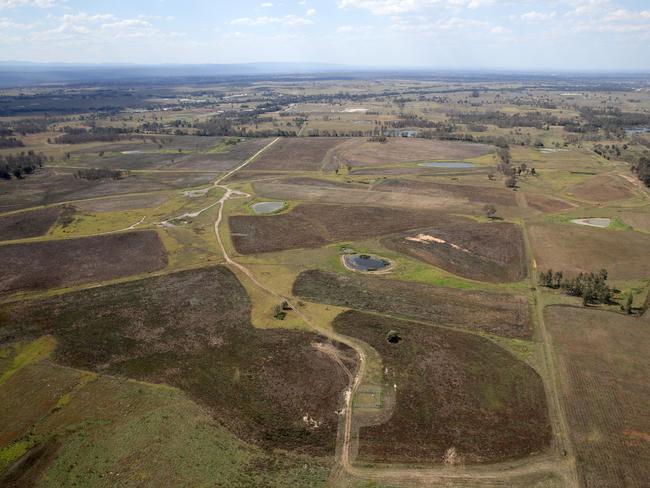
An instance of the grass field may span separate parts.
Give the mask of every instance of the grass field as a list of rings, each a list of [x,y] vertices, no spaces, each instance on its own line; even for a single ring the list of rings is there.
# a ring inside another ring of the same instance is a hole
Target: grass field
[[[61,365],[179,387],[239,437],[270,449],[276,448],[320,455],[333,453],[338,421],[337,409],[348,377],[331,358],[314,347],[314,343],[326,343],[326,339],[310,332],[278,330],[257,331],[250,324],[250,302],[244,289],[231,272],[224,268],[216,267],[176,273],[158,277],[67,294],[36,302],[25,302],[9,307],[0,324],[0,345],[35,339],[44,335],[54,336],[57,345],[52,359]],[[341,346],[332,348],[353,369],[354,360],[350,350]]]
[[[513,295],[444,288],[417,283],[392,280],[371,276],[358,277],[316,270],[309,270],[300,274],[292,287],[295,295],[317,302],[422,320],[436,324],[489,332],[506,337],[529,338],[532,333],[527,301],[524,297]]]
[[[354,144],[349,144],[335,150],[336,158],[341,161],[353,167],[380,166],[389,164],[441,160],[461,160],[473,158],[486,154],[493,149],[489,146],[480,144],[462,143],[450,141],[439,141],[397,137],[389,139],[386,143],[369,142],[363,139],[356,139]]]
[[[328,152],[336,147],[340,144],[344,143],[346,139],[319,137],[311,137],[307,138],[285,138],[280,141],[256,160],[250,169],[261,170],[311,171],[320,171],[323,166],[327,164]]]
[[[538,267],[542,270],[551,269],[571,274],[582,272],[594,272],[604,268],[608,270],[610,279],[623,280],[650,277],[650,262],[647,258],[650,245],[650,236],[632,231],[617,231],[566,223],[568,224],[536,224],[530,226],[531,240]]]
[[[614,486],[643,487],[650,477],[650,419],[647,414],[647,406],[650,400],[647,382],[647,372],[650,367],[646,345],[650,337],[650,324],[648,318],[631,317],[616,313],[570,307],[552,306],[546,308],[545,317],[551,331],[560,366],[561,387],[574,444],[577,451],[577,462],[582,485],[588,488],[602,488]]]
[[[526,276],[524,244],[520,228],[515,225],[507,223],[482,223],[461,221],[450,223],[442,223],[432,227],[385,238],[381,242],[389,248],[409,255],[458,275],[475,280],[493,282],[507,282],[520,281]]]
[[[52,207],[32,211],[15,213],[5,216],[0,216],[0,240],[10,240],[41,236],[45,234],[56,222],[61,212],[61,208],[57,207]]]
[[[384,381],[387,388],[396,390],[396,402],[391,417],[381,425],[361,428],[359,454],[360,461],[438,464],[465,464],[488,463],[520,458],[546,450],[549,446],[551,432],[546,410],[544,391],[541,379],[532,369],[489,341],[476,335],[357,312],[346,312],[335,319],[334,326],[337,331],[365,341],[380,353],[385,369]],[[391,330],[398,331],[401,341],[391,344],[386,337]]]
[[[0,293],[6,294],[23,290],[41,290],[64,287],[77,284],[106,280],[159,270],[167,265],[167,253],[156,231],[143,231],[75,239],[57,240],[19,244],[9,244],[0,246],[0,259],[4,264],[4,271],[0,283]]]
[[[442,217],[425,211],[396,209],[377,207],[334,205],[302,204],[287,213],[270,216],[230,216],[229,221],[233,243],[238,253],[251,254],[298,248],[320,247],[331,242],[384,235],[392,232],[429,225]]]

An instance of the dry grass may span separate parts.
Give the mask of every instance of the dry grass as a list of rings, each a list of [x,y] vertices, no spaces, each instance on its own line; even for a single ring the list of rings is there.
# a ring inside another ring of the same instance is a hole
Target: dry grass
[[[376,166],[399,163],[439,160],[460,160],[477,157],[488,153],[492,148],[488,145],[457,142],[397,137],[388,139],[386,143],[369,142],[365,139],[357,139],[354,144],[349,144],[335,151],[338,159],[349,164],[353,167]]]
[[[650,248],[650,236],[632,231],[615,231],[571,224],[536,224],[530,226],[531,242],[539,270],[551,269],[563,271],[570,274],[576,274],[580,272],[593,272],[603,268],[608,270],[611,279],[634,279],[650,277],[650,260],[648,256]]]
[[[38,290],[61,287],[90,282],[107,280],[162,269],[167,263],[167,254],[156,231],[144,231],[74,239],[58,240],[20,244],[11,244],[0,246],[0,260],[3,264],[3,273],[0,279],[0,293],[9,293],[21,290]]]
[[[566,190],[578,199],[591,202],[602,203],[631,198],[634,194],[629,185],[625,180],[618,176],[610,175],[599,175],[577,184],[573,185]]]
[[[650,476],[650,419],[647,408],[650,403],[647,373],[650,369],[647,345],[650,340],[650,324],[648,318],[637,318],[609,312],[570,307],[553,306],[546,309],[545,314],[559,358],[561,386],[572,438],[577,452],[578,468],[582,485],[588,488],[605,488],[619,486],[634,488],[646,487]]]

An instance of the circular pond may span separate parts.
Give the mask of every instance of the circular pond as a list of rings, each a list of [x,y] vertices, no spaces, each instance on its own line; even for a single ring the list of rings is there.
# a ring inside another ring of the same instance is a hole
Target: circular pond
[[[581,219],[574,219],[570,221],[575,224],[595,227],[606,228],[610,226],[611,220],[610,218],[585,218]]]
[[[421,167],[434,168],[444,168],[461,169],[465,169],[474,168],[476,165],[472,163],[459,161],[440,161],[438,162],[432,162],[420,163],[417,165]]]
[[[391,262],[386,259],[380,257],[363,254],[346,254],[342,256],[343,263],[347,268],[354,271],[373,272],[387,269],[391,266]]]
[[[283,202],[268,201],[270,202],[261,202],[253,204],[251,207],[256,214],[270,214],[282,209],[286,204]]]

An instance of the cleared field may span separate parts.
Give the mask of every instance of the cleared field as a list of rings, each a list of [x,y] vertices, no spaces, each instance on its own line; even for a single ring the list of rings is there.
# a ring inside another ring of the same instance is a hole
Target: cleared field
[[[340,144],[344,143],[347,139],[341,139],[334,137],[308,137],[306,138],[286,138],[279,141],[266,151],[251,165],[251,169],[260,170],[286,170],[319,171],[326,162],[328,156],[328,152]]]
[[[544,390],[541,379],[533,369],[490,341],[472,334],[350,311],[339,315],[334,322],[335,331],[361,339],[380,353],[385,370],[384,379],[387,388],[396,388],[396,404],[389,420],[380,425],[360,428],[359,461],[441,464],[470,464],[495,462],[521,458],[544,450],[550,445],[551,431],[547,413]],[[391,330],[399,332],[399,343],[390,343],[386,337]]]
[[[647,255],[650,248],[650,236],[635,231],[616,231],[572,224],[535,224],[530,226],[531,242],[539,270],[549,269],[560,270],[573,275],[582,272],[593,272],[603,268],[607,269],[611,279],[634,279],[650,277],[650,260]]]
[[[215,179],[214,173],[132,173],[129,177],[119,180],[101,180],[91,181],[75,178],[72,171],[60,169],[45,169],[22,180],[0,181],[0,212],[16,210],[28,207],[74,200],[122,194],[186,188],[206,184]]]
[[[640,318],[609,312],[570,307],[552,306],[546,308],[545,315],[559,359],[561,386],[571,434],[577,453],[578,468],[582,485],[588,488],[602,488],[620,486],[639,488],[646,486],[650,476],[650,419],[647,408],[650,403],[650,392],[647,373],[650,369],[647,345],[650,340],[650,317]]]
[[[3,264],[3,273],[0,279],[0,293],[8,293],[24,290],[38,290],[111,279],[157,270],[167,266],[167,253],[156,231],[143,231],[74,239],[57,240],[20,244],[9,244],[0,246],[0,260]]]
[[[320,247],[328,243],[348,239],[357,239],[382,235],[402,230],[429,225],[442,217],[433,213],[419,210],[406,210],[376,207],[333,205],[304,204],[298,206],[288,213],[270,216],[230,216],[229,221],[232,240],[236,250],[241,254],[251,254],[291,249]]]
[[[51,207],[32,211],[16,213],[6,216],[0,216],[0,240],[9,240],[33,237],[44,235],[57,220],[61,212],[61,207]]]
[[[527,338],[531,337],[531,326],[527,300],[521,296],[453,289],[368,276],[351,276],[317,270],[310,270],[300,273],[293,286],[294,295],[316,302],[388,314],[426,321],[441,325],[491,332],[506,337]]]
[[[365,139],[357,139],[354,144],[348,144],[335,151],[336,159],[348,164],[353,167],[378,166],[389,164],[438,160],[460,160],[477,157],[489,153],[493,148],[487,145],[448,141],[396,137],[388,139],[385,143],[370,142]]]
[[[600,175],[589,179],[581,183],[576,184],[568,188],[567,192],[579,199],[593,202],[602,203],[630,198],[635,195],[628,184],[622,177],[610,175]]]
[[[522,280],[526,275],[524,242],[521,230],[517,225],[506,223],[481,223],[462,221],[463,222],[443,223],[432,227],[385,238],[381,242],[388,248],[407,254],[455,274],[475,280],[491,282],[510,282]]]
[[[176,386],[209,410],[216,419],[241,438],[271,449],[276,448],[314,454],[333,454],[338,422],[337,410],[348,379],[340,366],[313,345],[328,340],[313,333],[301,331],[254,329],[250,323],[250,302],[243,287],[228,269],[219,267],[183,272],[68,294],[37,302],[26,302],[7,307],[0,329],[0,344],[35,338],[49,333],[58,342],[52,358],[58,363],[83,369]],[[341,346],[336,350],[349,367],[354,368],[354,352]]]

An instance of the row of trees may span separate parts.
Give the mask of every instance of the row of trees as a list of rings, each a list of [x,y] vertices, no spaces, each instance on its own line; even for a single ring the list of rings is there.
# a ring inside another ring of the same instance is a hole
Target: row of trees
[[[79,144],[91,142],[113,142],[121,139],[123,135],[130,132],[128,129],[112,127],[91,128],[90,130],[84,128],[66,127],[64,128],[65,134],[57,137],[54,140],[48,139],[48,143],[65,144]]]
[[[11,180],[12,178],[21,179],[27,174],[31,174],[38,168],[42,167],[47,160],[47,157],[41,153],[36,153],[31,150],[27,152],[21,152],[20,154],[1,156],[0,154],[0,179]]]
[[[0,137],[0,148],[9,148],[24,147],[24,143],[20,140],[14,137]]]
[[[580,273],[577,277],[571,278],[566,277],[562,271],[554,271],[550,269],[548,271],[539,273],[539,283],[543,286],[555,289],[561,289],[570,295],[581,297],[584,305],[591,303],[597,303],[608,304],[612,302],[612,291],[607,284],[608,273],[607,270],[603,269],[596,273]]]
[[[646,156],[642,156],[639,160],[633,167],[634,171],[638,177],[646,186],[650,187],[650,157]]]

